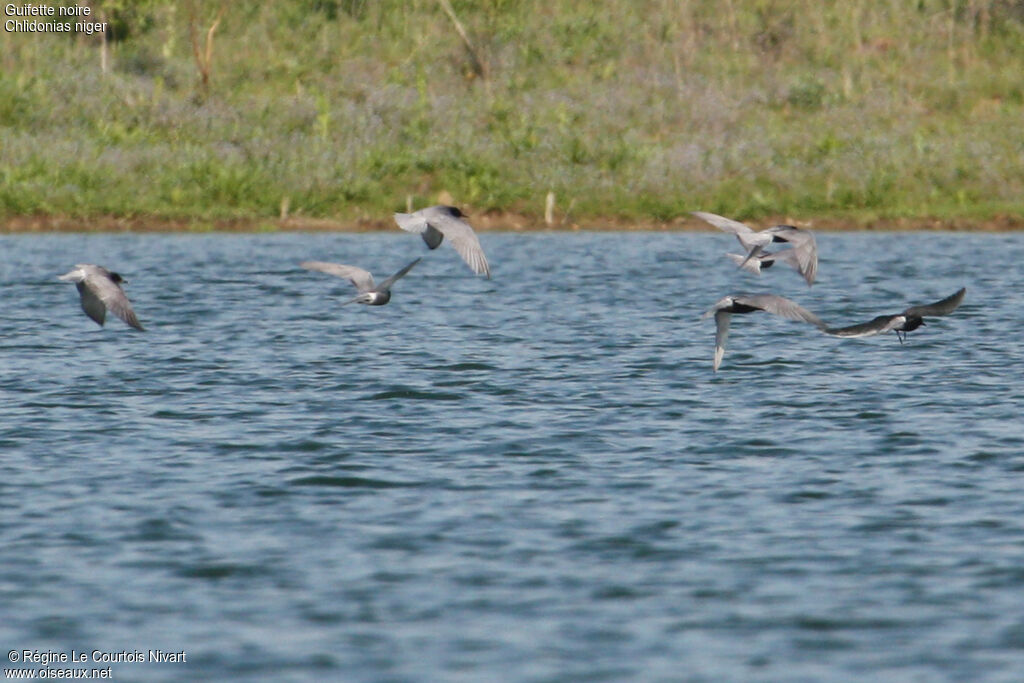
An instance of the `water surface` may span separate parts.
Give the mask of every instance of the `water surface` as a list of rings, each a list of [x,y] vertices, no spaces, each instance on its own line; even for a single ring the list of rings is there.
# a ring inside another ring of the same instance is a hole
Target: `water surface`
[[[0,282],[4,295],[0,356],[0,642],[19,650],[187,651],[188,664],[114,664],[114,680],[910,680],[1018,680],[1024,668],[1024,464],[1021,234],[821,234],[819,280],[813,289],[781,265],[755,279],[723,257],[737,243],[724,234],[483,234],[494,279],[476,279],[448,246],[427,254],[420,240],[397,233],[376,235],[81,235],[0,237]],[[720,373],[711,372],[714,323],[698,316],[726,293],[770,291],[789,296],[833,324],[850,324],[944,297],[964,285],[968,296],[955,315],[930,320],[901,346],[894,334],[860,340],[833,340],[810,327],[762,314],[736,316]],[[74,287],[55,279],[78,262],[100,263],[123,273],[145,335],[112,318],[102,330],[80,312]],[[352,294],[347,283],[296,266],[310,257],[361,265],[383,278],[419,254],[425,256],[384,307],[338,306]]]

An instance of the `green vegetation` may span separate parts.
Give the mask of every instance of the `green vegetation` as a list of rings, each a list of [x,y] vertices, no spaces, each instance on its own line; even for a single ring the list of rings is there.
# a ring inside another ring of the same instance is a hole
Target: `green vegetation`
[[[669,220],[696,208],[739,217],[778,215],[853,219],[916,217],[975,219],[1024,215],[1024,5],[1018,0],[612,0],[452,0],[450,16],[442,0],[292,0],[272,3],[148,2],[91,2],[112,30],[107,36],[0,32],[0,217],[32,215],[147,217],[205,222],[239,218],[263,225],[282,214],[347,221],[380,217],[405,207],[408,195],[421,207],[444,191],[475,211],[501,210],[539,218],[549,190],[573,219]],[[458,34],[453,17],[466,29],[467,43]]]

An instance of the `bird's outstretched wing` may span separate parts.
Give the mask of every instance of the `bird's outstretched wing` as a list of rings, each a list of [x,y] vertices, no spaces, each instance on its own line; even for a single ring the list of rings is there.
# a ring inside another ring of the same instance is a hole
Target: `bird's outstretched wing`
[[[770,294],[757,294],[733,297],[736,303],[759,309],[790,320],[812,324],[820,329],[824,329],[825,325],[818,316],[794,302],[781,296]]]
[[[719,310],[715,312],[716,331],[714,355],[713,365],[713,369],[716,373],[724,355],[725,345],[729,332],[731,320],[731,313],[725,310]]]
[[[958,308],[965,296],[966,288],[962,288],[953,294],[939,301],[929,304],[910,307],[905,311],[905,315],[922,317],[929,316],[939,316],[946,315]]]
[[[370,272],[354,266],[318,261],[307,261],[300,264],[301,268],[322,272],[349,280],[360,293],[374,290],[374,280]]]
[[[490,278],[489,265],[476,233],[469,224],[459,218],[444,213],[428,218],[430,226],[438,231],[448,239],[456,251],[476,274],[483,274]]]
[[[719,229],[737,235],[749,235],[755,232],[752,228],[742,223],[716,214],[705,212],[691,212],[691,215],[701,219]]]
[[[770,236],[762,235],[743,223],[715,214],[704,212],[692,212],[693,215],[707,222],[720,230],[734,234],[740,243],[748,252],[752,252],[756,247],[768,244],[771,240]]]
[[[101,326],[105,324],[106,307],[91,289],[83,281],[75,284],[80,295],[80,301],[83,311],[95,322]]]
[[[823,331],[827,334],[834,336],[848,338],[853,338],[873,336],[890,331],[896,328],[905,317],[901,315],[881,315],[869,321],[849,326],[838,328],[826,327]]]
[[[141,324],[133,310],[129,301],[125,295],[122,293],[117,299],[108,301],[106,306],[128,325],[140,331],[145,331],[145,329]]]
[[[381,290],[387,290],[398,280],[407,274],[422,258],[416,258],[396,273],[380,283],[379,288]]]
[[[815,282],[818,263],[818,257],[816,240],[812,232],[785,226],[786,230],[780,230],[778,234],[793,245],[793,250],[797,265],[797,269],[804,277],[809,286]]]

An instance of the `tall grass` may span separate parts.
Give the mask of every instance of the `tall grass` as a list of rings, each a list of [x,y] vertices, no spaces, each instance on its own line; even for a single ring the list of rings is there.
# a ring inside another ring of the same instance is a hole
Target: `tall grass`
[[[98,38],[0,33],[0,213],[201,218],[274,218],[286,204],[291,215],[353,220],[404,208],[408,194],[422,206],[444,191],[477,210],[499,209],[541,217],[548,191],[577,219],[599,216],[668,220],[697,208],[742,217],[781,214],[854,218],[899,217],[981,218],[1024,214],[1024,4],[1017,0],[851,0],[839,4],[805,0],[614,0],[586,4],[568,0],[452,0],[451,7],[473,43],[471,54],[437,0],[294,0],[276,3],[230,3],[217,29],[207,86],[201,87],[190,40],[187,3],[150,1],[122,14],[124,38],[109,43],[109,70],[102,73]]]

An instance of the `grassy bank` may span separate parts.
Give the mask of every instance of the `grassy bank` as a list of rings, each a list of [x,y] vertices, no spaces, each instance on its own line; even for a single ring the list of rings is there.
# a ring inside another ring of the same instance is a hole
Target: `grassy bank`
[[[496,211],[539,220],[548,191],[555,194],[558,223],[605,216],[627,221],[666,222],[697,208],[740,217],[788,216],[866,222],[924,217],[949,222],[997,219],[1014,225],[1024,213],[1024,7],[1017,0],[858,0],[828,4],[809,0],[610,0],[604,3],[492,0],[451,2],[468,44],[438,0],[294,0],[276,3],[228,3],[213,35],[208,85],[201,85],[190,25],[202,58],[217,5],[152,1],[102,13],[118,31],[104,48],[98,36],[0,32],[0,217],[55,215],[84,221],[97,216],[193,223],[233,221],[270,226],[282,213],[301,220],[372,221],[407,205],[433,203],[442,190],[477,212]]]

